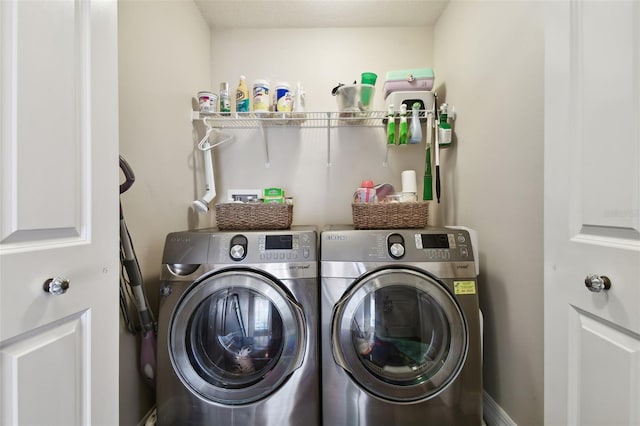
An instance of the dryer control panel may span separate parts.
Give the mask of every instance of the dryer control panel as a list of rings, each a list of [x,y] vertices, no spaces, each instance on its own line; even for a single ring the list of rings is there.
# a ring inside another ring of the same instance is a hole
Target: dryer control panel
[[[465,231],[429,232],[420,232],[420,231],[408,233],[406,232],[399,232],[391,233],[386,236],[386,254],[395,260],[426,261],[432,262],[453,261],[468,261],[473,260],[469,235]]]
[[[258,248],[260,255],[260,260],[308,260],[311,254],[311,240],[308,234],[292,234],[287,232],[280,234],[266,234],[258,236]]]
[[[401,262],[473,262],[474,258],[471,237],[468,231],[462,229],[430,227],[419,229],[374,230],[331,229],[323,232],[321,245],[323,249],[322,261],[339,261],[382,262],[390,260]]]
[[[472,258],[470,239],[468,233],[461,231],[455,231],[444,233],[416,233],[414,237],[415,241],[415,248],[419,250],[423,250],[426,255],[427,260],[431,261],[454,260],[471,260]]]
[[[364,271],[389,265],[408,265],[427,270],[440,278],[467,278],[472,281],[477,275],[477,260],[474,253],[472,234],[468,230],[460,228],[431,227],[416,229],[358,230],[346,226],[333,226],[321,233],[321,277],[360,277]]]

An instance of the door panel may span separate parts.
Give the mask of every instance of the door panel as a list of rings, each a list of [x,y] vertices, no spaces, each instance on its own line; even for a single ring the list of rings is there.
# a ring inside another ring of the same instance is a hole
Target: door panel
[[[83,402],[87,390],[86,386],[90,377],[87,367],[90,363],[87,341],[87,329],[88,313],[83,313],[37,329],[34,333],[8,342],[1,352],[3,369],[3,381],[9,385],[1,389],[4,404],[3,424],[28,425],[42,424],[39,412],[48,412],[47,423],[59,425],[77,425],[90,423],[89,413]],[[34,410],[34,401],[37,401],[38,410]],[[41,380],[48,377],[52,380]]]
[[[638,353],[640,346],[640,224],[640,4],[636,1],[611,1],[574,0],[549,3],[546,17],[545,102],[545,424],[639,424],[637,402],[639,398]],[[590,274],[609,277],[611,289],[594,292],[587,290],[585,279]]]
[[[2,163],[3,173],[2,203],[5,208],[1,235],[3,243],[19,244],[56,238],[81,236],[87,221],[85,174],[89,171],[82,167],[88,151],[90,102],[88,74],[82,70],[88,66],[89,15],[88,4],[84,2],[59,2],[22,1],[18,2],[3,2],[3,58],[16,60],[12,63],[4,63],[3,70],[4,136]],[[41,161],[38,168],[31,166]]]
[[[602,234],[611,238],[626,238],[637,242],[640,235],[640,221],[637,210],[640,196],[640,151],[637,143],[629,143],[640,138],[638,98],[639,91],[640,59],[638,32],[640,10],[637,1],[615,2],[611,8],[608,2],[586,1],[573,1],[573,31],[571,40],[573,57],[574,99],[578,102],[583,97],[582,103],[576,105],[576,119],[578,124],[576,140],[586,140],[581,146],[584,155],[574,157],[575,167],[582,167],[582,177],[579,181],[582,188],[581,223],[581,234]]]
[[[629,401],[640,401],[640,337],[621,330],[613,324],[575,308],[570,315],[570,335],[568,351],[570,361],[569,382],[583,382],[570,391],[569,417],[570,424],[587,425],[640,425],[640,406],[636,404],[629,405]]]
[[[118,424],[118,205],[117,12],[115,0],[36,1],[30,0],[0,1],[0,85],[2,96],[0,107],[0,263],[0,355],[2,374],[0,409],[3,424]],[[43,291],[44,281],[61,275],[71,283],[65,294],[53,295]],[[38,411],[32,408],[38,400]]]

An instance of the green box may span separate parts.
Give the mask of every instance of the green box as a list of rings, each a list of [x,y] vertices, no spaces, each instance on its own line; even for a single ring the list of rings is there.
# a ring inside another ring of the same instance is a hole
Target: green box
[[[275,188],[265,188],[263,191],[263,196],[266,200],[267,197],[280,197],[284,198],[284,190],[281,188],[273,187]]]
[[[264,203],[280,203],[280,204],[284,203],[284,197],[265,197],[263,200]]]

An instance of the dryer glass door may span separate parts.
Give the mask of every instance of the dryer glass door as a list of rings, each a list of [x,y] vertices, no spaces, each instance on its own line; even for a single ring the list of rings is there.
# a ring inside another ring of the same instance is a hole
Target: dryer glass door
[[[447,387],[460,372],[467,354],[468,336],[466,320],[455,299],[444,283],[430,274],[409,269],[383,269],[365,277],[354,285],[336,305],[333,320],[333,350],[335,359],[363,389],[385,399],[401,402],[414,402],[432,397]]]
[[[209,400],[231,405],[244,404],[263,398],[277,389],[302,362],[306,341],[303,313],[301,309],[275,279],[256,272],[244,270],[234,270],[214,274],[195,284],[183,297],[176,308],[170,327],[170,352],[173,365],[182,381],[191,389]]]

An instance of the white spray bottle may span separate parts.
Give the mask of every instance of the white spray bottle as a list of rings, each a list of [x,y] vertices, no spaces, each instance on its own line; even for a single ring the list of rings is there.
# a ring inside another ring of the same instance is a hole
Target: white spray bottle
[[[408,143],[411,144],[417,144],[421,143],[422,137],[421,125],[419,117],[419,110],[420,104],[416,101],[412,106],[412,117],[409,130],[409,134]]]

